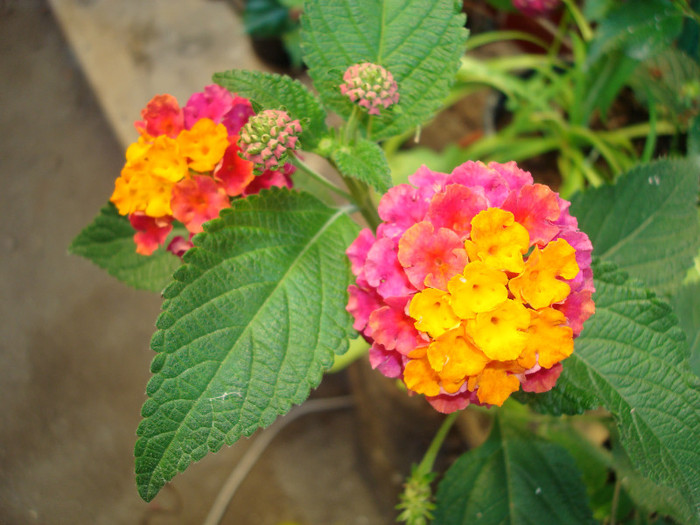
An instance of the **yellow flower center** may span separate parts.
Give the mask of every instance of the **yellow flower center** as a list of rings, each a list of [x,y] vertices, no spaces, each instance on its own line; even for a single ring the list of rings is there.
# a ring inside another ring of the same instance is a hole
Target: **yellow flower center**
[[[517,375],[537,365],[547,369],[569,356],[573,350],[573,334],[563,313],[551,306],[564,301],[570,292],[570,285],[563,280],[573,279],[579,272],[574,249],[565,239],[556,239],[541,249],[536,245],[528,258],[523,259],[530,247],[530,238],[526,229],[515,220],[511,212],[491,207],[477,214],[472,221],[471,238],[464,242],[470,260],[461,273],[450,278],[447,291],[429,287],[414,295],[409,305],[409,314],[415,321],[415,327],[425,335],[428,345],[412,351],[404,371],[404,380],[409,389],[432,397],[441,393],[453,394],[462,389],[476,390],[480,402],[500,406],[520,385]]]

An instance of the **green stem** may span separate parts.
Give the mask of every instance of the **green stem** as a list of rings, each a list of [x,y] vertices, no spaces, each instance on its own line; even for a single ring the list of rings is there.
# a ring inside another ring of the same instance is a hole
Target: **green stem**
[[[619,503],[619,497],[621,485],[619,478],[616,478],[614,489],[613,498],[611,505],[611,510],[610,525],[615,525],[616,521],[617,508]]]
[[[352,196],[348,193],[328,180],[305,163],[295,156],[289,156],[289,162],[309,176],[313,179],[332,191],[348,200],[352,200]]]
[[[343,137],[343,142],[346,144],[350,144],[354,138],[354,137],[359,119],[358,118],[360,111],[360,107],[355,105],[351,114],[344,128]]]
[[[690,6],[687,1],[681,0],[673,0],[676,5],[681,11],[685,16],[694,19],[698,23],[700,23],[700,14],[696,13]]]
[[[584,41],[589,42],[593,37],[593,32],[591,27],[573,0],[563,0],[563,2],[567,8],[578,28]]]
[[[642,164],[650,162],[655,149],[657,136],[656,129],[657,114],[656,111],[656,105],[653,98],[649,92],[647,87],[647,94],[649,102],[648,106],[649,114],[649,121],[650,131],[645,142],[644,148],[641,159]]]
[[[443,421],[424,456],[417,468],[418,473],[426,475],[431,472],[440,449],[450,429],[456,420],[460,412],[456,411],[447,416]]]
[[[370,191],[368,186],[360,181],[347,177],[343,177],[344,182],[350,191],[352,203],[354,202],[370,227],[375,230],[381,222],[378,213],[377,208],[372,199]]]

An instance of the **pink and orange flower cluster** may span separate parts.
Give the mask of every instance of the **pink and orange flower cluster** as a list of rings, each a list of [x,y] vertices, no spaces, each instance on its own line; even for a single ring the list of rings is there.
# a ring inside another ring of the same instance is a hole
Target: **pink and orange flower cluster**
[[[532,175],[511,164],[469,162],[457,167],[451,174],[437,173],[423,167],[408,179],[411,184],[397,185],[384,195],[379,206],[380,224],[375,234],[364,228],[347,251],[357,283],[349,287],[348,311],[355,317],[354,327],[371,343],[370,362],[386,376],[401,379],[409,391],[424,395],[437,410],[448,414],[472,404],[500,406],[515,391],[543,392],[552,389],[562,369],[561,362],[573,352],[573,339],[580,334],[585,320],[594,312],[590,239],[577,228],[577,220],[568,213],[569,204],[546,186],[533,183]]]
[[[155,96],[141,112],[142,119],[134,124],[140,136],[127,150],[125,165],[115,183],[115,189],[110,199],[120,214],[128,216],[136,232],[134,238],[137,254],[150,255],[164,243],[172,229],[173,220],[181,222],[191,235],[201,232],[203,223],[218,216],[220,210],[230,206],[231,198],[242,197],[272,186],[291,186],[292,166],[288,165],[277,171],[266,171],[256,177],[253,163],[240,157],[238,142],[240,130],[254,113],[250,102],[217,85],[209,85],[201,92],[193,94],[182,109],[174,97],[168,94]],[[167,248],[178,256],[192,246],[189,238],[175,237]]]

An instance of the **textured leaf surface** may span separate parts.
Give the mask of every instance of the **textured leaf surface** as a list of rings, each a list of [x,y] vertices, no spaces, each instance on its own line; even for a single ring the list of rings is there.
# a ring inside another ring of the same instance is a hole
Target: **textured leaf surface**
[[[370,185],[380,193],[385,193],[392,184],[389,166],[383,151],[376,143],[359,138],[352,147],[346,146],[339,146],[332,154],[332,158],[340,170],[342,174],[362,181]]]
[[[638,167],[619,178],[616,184],[588,190],[573,197],[571,208],[572,214],[578,218],[580,228],[588,234],[594,246],[594,254],[601,259],[613,262],[632,276],[640,279],[657,291],[666,291],[680,284],[700,247],[700,231],[696,206],[700,176],[700,166],[695,159],[666,159]]]
[[[633,468],[630,460],[625,451],[618,443],[617,439],[613,439],[612,450],[613,465],[616,475],[621,481],[621,485],[637,506],[646,510],[647,514],[656,513],[663,516],[672,516],[678,523],[697,523],[697,518],[693,518],[692,514],[688,511],[687,505],[680,491],[671,487],[660,485],[643,476]]]
[[[690,364],[691,368],[696,375],[700,377],[700,282],[693,282],[685,285],[674,294],[671,300],[671,304],[680,321],[680,325],[685,333],[690,355]]]
[[[186,255],[186,264],[175,275],[176,281],[163,292],[166,299],[151,346],[158,354],[152,362],[153,379],[149,382],[135,452],[138,490],[144,499],[151,500],[161,487],[187,466],[219,448],[272,423],[275,418],[307,398],[311,389],[320,383],[323,370],[331,366],[335,354],[345,353],[353,325],[345,309],[346,291],[351,275],[344,252],[359,228],[342,211],[328,208],[310,195],[275,189],[235,202],[232,209],[223,211],[220,218],[206,225],[205,232],[195,237],[195,247]]]
[[[700,381],[691,373],[687,360],[688,354],[683,334],[670,307],[637,283],[629,281],[626,274],[608,263],[595,266],[596,284],[596,313],[586,322],[583,332],[577,340],[574,354],[565,361],[564,370],[556,388],[571,388],[592,393],[613,415],[619,428],[620,439],[636,469],[655,482],[675,489],[684,495],[687,515],[697,516],[700,499],[700,406]]]
[[[105,270],[111,275],[133,287],[156,292],[161,292],[170,281],[173,271],[181,264],[179,258],[161,248],[149,256],[137,255],[133,237],[135,232],[126,216],[121,216],[111,203],[100,210],[98,215],[73,241],[69,247],[69,252],[86,258]]]
[[[229,90],[254,101],[266,109],[277,109],[284,108],[293,119],[298,119],[302,124],[302,133],[300,139],[302,148],[313,149],[328,131],[325,123],[326,113],[320,102],[313,93],[300,82],[289,77],[265,72],[238,70],[232,70],[214,74],[213,78],[215,82]]]
[[[353,0],[325,0],[321,2],[307,2],[302,23],[302,48],[314,85],[327,105],[347,119],[354,105],[339,90],[344,71],[352,64],[370,61],[383,66],[391,72],[399,87],[400,99],[398,105],[389,111],[386,119],[374,119],[372,126],[372,138],[378,140],[397,135],[421,124],[435,113],[444,101],[459,65],[459,58],[464,52],[467,33],[464,27],[464,16],[457,11],[455,0],[367,0],[360,2]]]
[[[557,445],[539,440],[526,430],[512,427],[500,417],[496,417],[493,429],[487,441],[479,447],[463,455],[448,471],[438,487],[434,525],[465,525],[475,523],[486,525],[497,524],[579,524],[592,523],[592,516],[587,504],[586,490],[576,465],[565,449]]]

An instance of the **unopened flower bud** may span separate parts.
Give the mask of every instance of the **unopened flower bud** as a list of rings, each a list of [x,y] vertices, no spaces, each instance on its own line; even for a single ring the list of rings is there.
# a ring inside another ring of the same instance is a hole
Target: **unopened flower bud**
[[[387,108],[394,104],[398,103],[399,98],[398,87],[391,73],[380,65],[369,63],[363,63],[350,66],[343,75],[344,82],[340,87],[341,93],[349,97],[351,101],[355,102],[366,109],[370,115],[379,115],[381,106]]]
[[[261,173],[266,170],[278,170],[284,165],[288,152],[298,148],[298,136],[302,130],[299,120],[292,120],[285,111],[277,110],[265,110],[249,119],[240,132],[239,145],[242,157],[254,163],[256,173]]]

